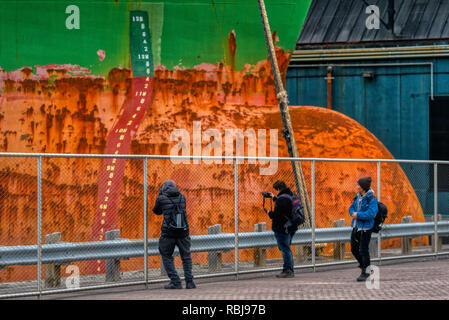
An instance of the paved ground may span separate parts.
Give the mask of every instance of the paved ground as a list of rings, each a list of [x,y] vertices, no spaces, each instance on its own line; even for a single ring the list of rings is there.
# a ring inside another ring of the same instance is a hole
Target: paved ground
[[[315,273],[305,270],[297,270],[295,278],[289,279],[276,279],[273,273],[254,274],[238,281],[230,280],[225,281],[197,279],[197,290],[168,290],[162,289],[163,284],[151,284],[147,290],[141,287],[129,288],[117,288],[96,292],[90,291],[77,293],[70,296],[47,296],[43,299],[75,299],[94,300],[99,299],[154,300],[158,299],[179,300],[211,299],[222,300],[234,299],[241,300],[248,299],[267,300],[285,300],[292,299],[296,300],[309,299],[384,299],[388,300],[397,299],[442,299],[449,300],[449,259],[428,260],[382,265],[380,269],[380,289],[368,289],[364,283],[357,283],[355,280],[358,275],[358,270],[354,266],[346,267],[335,267],[325,270],[318,268]]]

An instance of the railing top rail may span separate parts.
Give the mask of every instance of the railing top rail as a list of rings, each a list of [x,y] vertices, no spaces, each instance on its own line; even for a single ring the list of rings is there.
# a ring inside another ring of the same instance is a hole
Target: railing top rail
[[[144,239],[116,239],[112,240],[85,242],[66,242],[42,245],[43,262],[48,263],[93,260],[101,259],[139,257],[144,255]],[[233,233],[221,233],[217,234],[191,235],[192,252],[201,252],[231,250],[235,246]],[[17,246],[0,246],[0,266],[37,264],[38,259],[36,253],[38,245],[19,245]],[[411,236],[420,236],[434,234],[434,222],[419,222],[417,223],[393,224],[385,225],[381,232],[383,239]],[[247,232],[239,233],[239,249],[277,246],[273,231],[265,231],[263,232]],[[323,228],[316,229],[316,243],[325,243],[350,240],[351,226]],[[300,229],[294,236],[292,244],[298,244],[311,243],[312,236],[311,229]],[[148,242],[148,255],[158,255],[158,238],[150,238]],[[449,234],[449,221],[438,221],[437,234]]]
[[[318,158],[306,157],[302,158],[286,157],[269,157],[247,156],[196,156],[190,155],[186,156],[172,155],[157,155],[143,154],[139,155],[121,154],[85,154],[41,153],[20,153],[0,152],[0,157],[28,157],[35,158],[39,157],[46,158],[100,158],[145,159],[156,159],[179,160],[232,160],[275,161],[308,161],[331,162],[363,162],[372,163],[376,162],[391,163],[406,163],[429,164],[449,164],[449,161],[445,160],[424,160],[402,159],[368,159],[346,158]]]

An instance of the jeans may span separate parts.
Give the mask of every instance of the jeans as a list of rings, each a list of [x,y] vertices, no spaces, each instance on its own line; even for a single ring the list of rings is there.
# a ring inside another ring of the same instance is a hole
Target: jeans
[[[296,231],[296,230],[287,234],[275,232],[274,233],[277,243],[279,249],[282,253],[283,260],[284,262],[283,267],[283,271],[289,270],[294,271],[293,255],[290,247],[291,245],[292,239]]]
[[[175,268],[173,254],[176,245],[178,247],[183,267],[185,280],[188,282],[193,280],[192,269],[192,261],[190,252],[190,248],[191,244],[189,236],[181,238],[171,238],[162,236],[159,240],[159,251],[161,255],[163,264],[168,276],[173,284],[180,284],[181,282],[180,278]]]
[[[370,264],[369,245],[371,237],[372,231],[368,230],[364,231],[365,230],[358,231],[354,228],[351,235],[351,251],[352,253],[359,263],[362,270],[362,272],[366,272],[366,269]]]

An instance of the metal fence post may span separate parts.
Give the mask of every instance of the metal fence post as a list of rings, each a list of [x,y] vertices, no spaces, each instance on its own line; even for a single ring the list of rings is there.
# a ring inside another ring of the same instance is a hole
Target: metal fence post
[[[344,260],[345,256],[345,242],[334,242],[333,245],[334,252],[333,253],[333,258],[336,260]],[[333,222],[333,226],[334,228],[345,227],[345,219],[340,219],[336,220]]]
[[[438,170],[438,164],[434,162],[434,247],[435,259],[439,258],[438,257],[438,174],[437,176]]]
[[[143,165],[144,166],[143,170],[144,178],[143,176],[143,180],[144,208],[144,273],[145,287],[148,288],[148,201],[147,197],[148,197],[147,191],[148,193],[147,172],[147,167],[148,163],[147,158],[144,158]]]
[[[38,295],[39,300],[41,295],[42,289],[41,279],[42,267],[42,229],[41,231],[42,223],[42,158],[40,155],[37,160],[37,219],[37,242],[38,246],[37,251],[37,275]]]
[[[437,246],[438,250],[439,253],[442,250],[443,240],[442,236],[438,236]],[[443,221],[443,217],[442,214],[438,214],[437,217],[438,215],[438,222]]]
[[[255,248],[254,251],[254,267],[258,267],[265,266],[266,264],[266,249],[264,248]],[[266,231],[266,224],[267,223],[263,222],[262,223],[258,223],[254,225],[254,232],[262,232]]]
[[[380,203],[381,200],[381,162],[377,162],[377,198]],[[377,256],[379,260],[379,265],[381,265],[381,232],[380,230],[377,234]]]
[[[234,214],[235,212],[234,219],[234,223],[235,227],[234,231],[235,241],[235,262],[234,269],[236,276],[236,280],[238,280],[239,263],[238,240],[238,220],[239,216],[238,211],[238,161],[236,157],[234,160]]]
[[[44,273],[45,271],[44,281],[46,289],[47,288],[52,288],[60,286],[61,282],[61,265],[59,264],[47,264],[46,263]],[[49,244],[60,243],[61,241],[61,235],[60,231],[55,233],[45,235],[45,243]]]
[[[213,252],[208,252],[208,268],[210,273],[220,271],[222,270],[222,252],[218,251],[211,251]],[[221,232],[221,224],[215,224],[217,225],[209,226],[208,229],[208,234],[220,234]]]
[[[406,254],[411,254],[412,252],[412,238],[410,237],[405,236],[401,238],[401,251],[403,255]],[[412,223],[412,216],[404,216],[406,217],[402,217],[401,222],[402,224],[411,223]]]
[[[312,244],[311,249],[312,259],[312,263],[314,272],[316,271],[315,250],[315,227],[316,223],[315,218],[315,160],[312,160],[311,167],[311,199],[312,205],[311,203],[312,209],[311,208],[312,222],[311,230],[312,234]]]
[[[106,282],[110,282],[119,281],[120,279],[120,259],[107,259],[105,269],[106,267],[106,277],[105,275]],[[112,230],[105,232],[105,240],[113,240],[120,239],[120,230]]]

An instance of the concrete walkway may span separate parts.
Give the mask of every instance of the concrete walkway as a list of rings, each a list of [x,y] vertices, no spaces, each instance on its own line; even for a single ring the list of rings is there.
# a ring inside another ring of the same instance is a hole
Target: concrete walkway
[[[197,279],[197,289],[191,290],[168,290],[162,289],[163,284],[150,284],[148,289],[143,289],[143,286],[132,288],[119,288],[97,291],[89,291],[63,296],[50,295],[42,298],[47,299],[75,299],[94,300],[98,299],[145,300],[182,300],[211,299],[218,300],[239,299],[275,300],[332,299],[355,300],[362,299],[382,299],[386,300],[399,299],[442,299],[449,300],[449,259],[407,262],[385,265],[381,265],[379,273],[379,289],[368,289],[365,283],[359,283],[354,280],[359,274],[359,270],[353,266],[327,268],[327,270],[317,268],[315,273],[309,270],[297,270],[294,278],[288,279],[278,279],[271,273],[246,275],[244,279],[220,281],[216,279]]]

